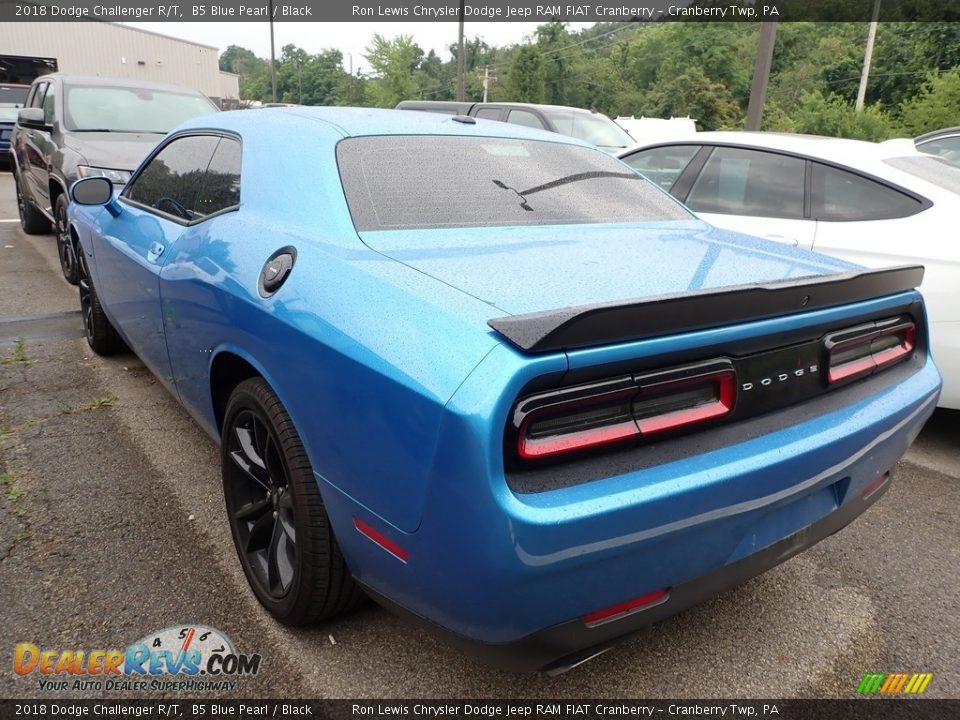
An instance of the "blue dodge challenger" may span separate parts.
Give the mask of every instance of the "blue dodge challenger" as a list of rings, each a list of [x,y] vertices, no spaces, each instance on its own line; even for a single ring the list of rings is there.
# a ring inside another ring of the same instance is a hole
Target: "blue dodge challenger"
[[[81,307],[89,345],[100,354],[131,348],[220,446],[226,508],[240,563],[258,600],[282,623],[302,626],[343,612],[367,595],[438,630],[507,669],[561,671],[587,660],[629,634],[770,568],[847,525],[885,493],[892,470],[936,405],[941,381],[929,354],[919,266],[866,271],[845,262],[712,228],[619,161],[570,137],[472,118],[362,109],[292,108],[278,111],[225,113],[191,120],[166,137],[120,191],[103,177],[82,179],[71,188],[70,231],[79,251]]]

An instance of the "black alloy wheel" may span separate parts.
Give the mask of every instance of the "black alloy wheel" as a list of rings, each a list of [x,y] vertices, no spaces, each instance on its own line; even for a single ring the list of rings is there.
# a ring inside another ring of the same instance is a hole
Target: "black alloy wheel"
[[[332,531],[312,468],[293,423],[274,392],[262,378],[255,377],[241,382],[231,395],[226,408],[221,444],[222,473],[227,512],[236,549],[247,579],[258,600],[277,620],[289,625],[306,625],[340,613],[357,604],[364,597],[348,571]]]
[[[233,525],[241,544],[247,562],[258,584],[271,598],[284,598],[290,590],[299,560],[293,506],[288,477],[277,440],[268,427],[267,421],[252,410],[244,409],[234,417],[229,438],[230,480],[225,487]]]
[[[82,319],[88,344],[98,355],[109,356],[126,350],[126,345],[105,314],[94,286],[83,250],[78,247],[77,258],[77,271],[79,296]]]
[[[33,235],[46,233],[49,229],[49,223],[44,215],[32,205],[29,202],[23,193],[20,182],[20,176],[15,171],[14,178],[18,212],[21,227],[25,233]]]
[[[67,214],[68,201],[66,195],[62,193],[57,198],[54,209],[55,225],[59,258],[62,272],[65,279],[71,284],[77,285],[78,279],[77,256],[71,236],[68,223]]]

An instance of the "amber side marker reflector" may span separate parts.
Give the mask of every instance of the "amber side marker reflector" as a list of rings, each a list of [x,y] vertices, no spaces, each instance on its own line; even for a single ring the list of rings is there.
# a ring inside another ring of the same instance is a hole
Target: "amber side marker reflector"
[[[650,608],[660,605],[669,599],[669,589],[663,588],[634,599],[585,615],[582,619],[584,624],[588,627],[594,627],[618,620]]]
[[[354,517],[353,519],[355,527],[360,533],[368,538],[395,557],[405,563],[408,561],[409,553],[403,548],[378,531],[368,524],[358,518]]]

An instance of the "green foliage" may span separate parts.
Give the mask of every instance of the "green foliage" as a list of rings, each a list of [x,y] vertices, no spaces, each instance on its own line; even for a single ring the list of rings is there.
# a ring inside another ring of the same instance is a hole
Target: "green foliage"
[[[798,109],[792,116],[795,131],[808,134],[843,137],[873,141],[881,141],[889,138],[895,134],[890,118],[879,106],[866,106],[862,112],[856,112],[852,103],[837,95],[825,96],[818,91],[811,93],[807,93],[801,98]]]
[[[903,127],[908,135],[915,136],[930,131],[960,124],[960,68],[940,75],[931,75],[919,93],[902,105],[901,120]]]
[[[419,88],[415,73],[423,58],[423,50],[412,40],[412,36],[402,35],[390,40],[378,34],[374,34],[371,46],[367,48],[366,58],[374,73],[374,79],[366,85],[366,98],[368,106],[392,108],[400,101],[417,97]]]
[[[519,51],[510,69],[508,83],[508,98],[514,101],[539,103],[543,101],[544,93],[544,81],[543,62],[540,51],[535,46],[524,46]]]
[[[489,100],[551,103],[596,109],[609,115],[691,116],[708,129],[743,127],[760,33],[757,23],[601,23],[574,33],[563,23],[554,21],[540,25],[531,37],[511,47],[492,47],[477,37],[465,39],[466,99],[482,100],[484,67],[490,70]],[[900,132],[917,133],[932,128],[960,123],[960,23],[880,22],[864,113],[853,112],[862,66],[869,22],[784,22],[779,24],[764,117],[764,128],[878,139]],[[365,75],[351,76],[342,69],[343,54],[331,49],[312,55],[293,45],[285,46],[277,63],[278,100],[308,104],[364,104],[391,108],[404,99],[452,100],[456,89],[456,45],[442,55],[424,52],[408,35],[391,38],[376,34],[367,49]],[[242,47],[229,46],[220,57],[220,68],[239,74],[242,99],[271,100],[269,63]]]
[[[26,351],[25,344],[25,340],[23,336],[17,336],[14,343],[11,353],[7,356],[0,359],[0,364],[7,365],[21,365],[31,363]]]

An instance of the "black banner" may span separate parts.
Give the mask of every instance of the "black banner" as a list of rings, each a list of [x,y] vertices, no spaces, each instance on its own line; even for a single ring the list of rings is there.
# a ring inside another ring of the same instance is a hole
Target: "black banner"
[[[411,720],[498,720],[519,718],[569,720],[591,720],[595,718],[654,718],[666,720],[765,718],[781,720],[936,720],[960,717],[960,700],[864,698],[845,700],[520,700],[512,701],[490,700],[225,700],[168,698],[160,700],[0,700],[0,720],[19,718],[176,718],[186,720],[237,718],[327,718],[333,720],[352,720],[360,718],[407,718]]]
[[[874,0],[594,0],[580,4],[554,3],[532,0],[399,0],[189,0],[185,2],[149,0],[0,0],[0,22],[81,21],[141,21],[290,22],[311,21],[334,22],[442,22],[459,21],[462,12],[464,21],[545,22],[552,20],[594,22],[727,21],[750,22],[779,21],[866,21],[871,19]],[[883,0],[880,10],[880,21],[960,21],[960,0]]]

